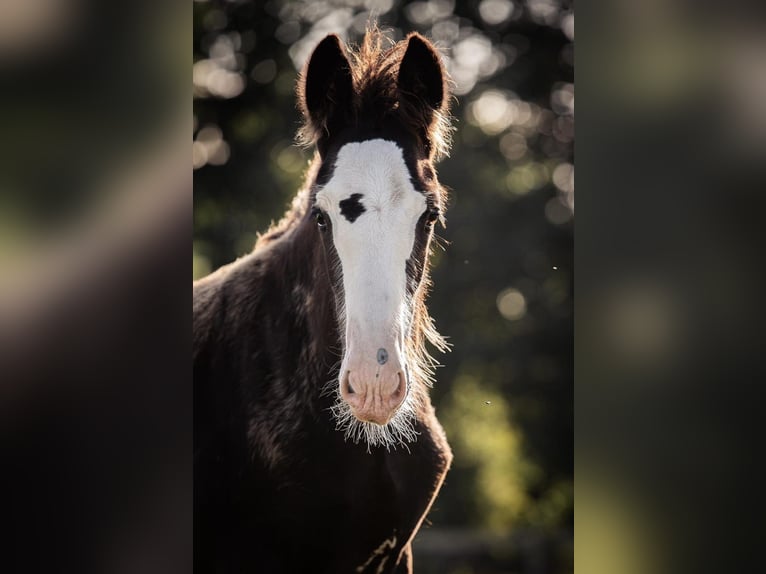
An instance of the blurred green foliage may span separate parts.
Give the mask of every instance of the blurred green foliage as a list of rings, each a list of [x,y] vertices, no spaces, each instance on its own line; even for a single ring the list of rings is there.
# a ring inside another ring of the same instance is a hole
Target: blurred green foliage
[[[573,356],[572,279],[574,94],[573,69],[574,16],[571,3],[558,0],[488,0],[461,2],[434,0],[404,3],[391,0],[342,0],[310,2],[273,0],[266,2],[196,2],[194,6],[194,277],[198,277],[250,251],[258,234],[280,217],[301,184],[311,154],[292,145],[300,119],[293,94],[297,73],[313,46],[331,31],[357,43],[372,14],[394,40],[414,29],[431,37],[443,51],[454,82],[455,136],[451,156],[439,165],[439,180],[452,190],[446,228],[438,230],[447,249],[437,250],[432,261],[435,286],[428,304],[439,330],[450,338],[452,353],[444,357],[432,396],[455,453],[455,462],[429,519],[432,532],[455,530],[504,536],[523,531],[544,541],[533,549],[523,544],[499,556],[451,561],[450,572],[500,572],[516,564],[521,571],[531,571],[517,555],[541,554],[545,572],[569,571],[573,500]],[[426,572],[447,572],[429,543],[415,548],[419,568]]]

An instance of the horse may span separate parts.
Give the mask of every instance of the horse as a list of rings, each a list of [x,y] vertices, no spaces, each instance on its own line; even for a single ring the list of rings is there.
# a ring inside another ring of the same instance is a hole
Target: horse
[[[412,541],[438,494],[453,457],[428,395],[435,364],[426,347],[427,340],[442,352],[447,346],[435,328],[424,303],[430,286],[429,260],[436,223],[443,224],[448,192],[438,182],[434,165],[449,149],[449,80],[436,47],[417,32],[385,47],[382,32],[369,30],[359,48],[346,47],[337,35],[328,35],[315,48],[297,81],[298,104],[305,121],[297,138],[316,149],[304,183],[283,219],[258,238],[253,251],[193,284],[194,459],[194,555],[198,572],[412,573]]]

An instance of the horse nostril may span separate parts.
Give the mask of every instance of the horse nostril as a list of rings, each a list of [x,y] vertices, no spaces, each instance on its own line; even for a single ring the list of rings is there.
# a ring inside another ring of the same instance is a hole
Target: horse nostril
[[[355,391],[352,386],[350,382],[350,371],[346,371],[343,381],[343,386],[345,391],[349,394],[355,394]]]
[[[401,370],[397,374],[398,383],[395,391],[393,394],[394,398],[399,398],[405,394],[407,389],[406,380]]]

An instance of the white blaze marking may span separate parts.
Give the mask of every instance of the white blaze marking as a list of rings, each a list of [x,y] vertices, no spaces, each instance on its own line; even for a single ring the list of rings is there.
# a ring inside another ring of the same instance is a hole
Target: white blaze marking
[[[343,279],[346,356],[339,372],[343,373],[350,352],[362,352],[375,362],[378,349],[384,346],[388,354],[405,364],[403,344],[412,312],[408,303],[407,290],[406,262],[413,250],[417,223],[427,207],[425,195],[414,188],[401,149],[393,142],[381,139],[345,144],[338,153],[332,178],[316,195],[316,205],[330,217],[334,245],[340,260]],[[351,223],[341,212],[340,202],[349,198],[353,194],[361,194],[359,201],[366,210]],[[401,436],[371,437],[369,433],[361,432],[370,443],[387,445],[403,441]],[[394,341],[394,349],[381,342]],[[381,434],[386,434],[385,427],[380,427]]]
[[[426,209],[426,197],[414,188],[400,148],[391,141],[377,139],[344,145],[338,153],[333,176],[316,197],[317,205],[327,213],[332,222],[333,240],[342,266],[348,341],[365,342],[370,329],[394,327],[399,322],[406,296],[406,261],[411,254],[414,244],[416,223]],[[366,210],[352,223],[341,214],[339,204],[356,192],[363,195],[359,200]]]

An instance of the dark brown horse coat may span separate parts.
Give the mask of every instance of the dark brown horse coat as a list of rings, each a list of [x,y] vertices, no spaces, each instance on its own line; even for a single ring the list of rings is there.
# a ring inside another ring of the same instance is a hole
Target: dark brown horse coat
[[[447,95],[443,68],[431,45],[417,34],[387,50],[381,50],[378,34],[372,31],[352,64],[337,38],[332,35],[319,44],[303,77],[299,93],[307,123],[302,136],[317,145],[318,153],[304,188],[283,220],[259,240],[253,252],[194,284],[194,331],[195,565],[197,572],[340,573],[412,571],[411,542],[438,492],[451,461],[450,449],[428,398],[426,382],[415,368],[411,391],[421,394],[415,425],[418,440],[389,450],[343,440],[330,411],[335,398],[324,390],[337,374],[337,364],[343,344],[336,306],[340,297],[332,245],[325,246],[310,211],[316,186],[331,176],[334,155],[343,143],[376,137],[393,140],[402,147],[413,183],[436,204],[444,205],[444,190],[437,184],[431,163],[437,153],[444,150]],[[406,269],[415,302],[415,327],[409,345],[420,347],[427,336],[434,337],[424,305],[429,235],[420,235]]]

